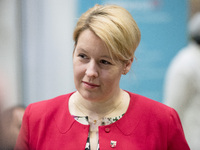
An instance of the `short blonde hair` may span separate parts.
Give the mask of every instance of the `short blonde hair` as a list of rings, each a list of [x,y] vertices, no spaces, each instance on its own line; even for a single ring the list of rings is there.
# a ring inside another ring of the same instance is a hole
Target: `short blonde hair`
[[[95,33],[106,45],[112,58],[116,60],[125,61],[130,59],[134,57],[134,54],[136,49],[140,42],[141,36],[140,30],[139,29],[135,21],[129,12],[125,9],[119,6],[115,5],[96,5],[92,8],[91,8],[83,14],[82,15],[79,19],[75,28],[73,36],[74,41],[76,46],[79,36],[81,32],[87,29],[89,29]]]

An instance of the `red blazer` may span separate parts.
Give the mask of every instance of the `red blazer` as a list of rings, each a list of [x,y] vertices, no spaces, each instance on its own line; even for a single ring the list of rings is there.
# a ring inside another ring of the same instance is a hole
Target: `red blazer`
[[[175,110],[163,104],[133,93],[129,93],[131,98],[128,110],[121,119],[110,125],[99,127],[99,138],[100,150],[107,150],[111,149],[122,150],[189,150],[189,148],[185,138],[179,117]],[[69,150],[84,150],[85,147],[89,129],[89,125],[83,125],[78,122],[69,114],[68,103],[69,98],[72,93],[69,94],[60,96],[53,99],[30,104],[27,108],[24,115],[21,130],[16,145],[15,150],[58,150],[62,149]],[[112,141],[116,142],[116,145],[111,142]]]

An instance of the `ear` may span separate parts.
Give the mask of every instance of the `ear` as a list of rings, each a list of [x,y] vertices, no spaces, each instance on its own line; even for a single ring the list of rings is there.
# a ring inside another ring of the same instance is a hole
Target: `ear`
[[[126,63],[125,61],[123,73],[125,76],[130,70],[133,62],[133,58],[129,59]]]

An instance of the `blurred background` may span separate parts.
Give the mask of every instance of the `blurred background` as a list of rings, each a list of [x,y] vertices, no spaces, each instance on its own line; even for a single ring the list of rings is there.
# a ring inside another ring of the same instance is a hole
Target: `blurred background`
[[[170,62],[179,50],[187,44],[189,40],[187,32],[187,23],[190,17],[195,13],[200,10],[200,0],[178,0],[179,2],[171,0],[126,0],[122,1],[118,0],[114,1],[104,0],[99,1],[75,0],[0,0],[0,92],[1,106],[5,108],[20,104],[26,106],[30,103],[51,98],[61,94],[64,94],[75,90],[73,82],[72,57],[73,46],[72,35],[75,24],[79,15],[96,3],[112,3],[121,5],[130,11],[141,29],[142,36],[142,40],[136,54],[137,60],[134,65],[130,74],[124,77],[121,84],[122,88],[141,94],[161,102],[163,101],[163,87],[165,75]]]

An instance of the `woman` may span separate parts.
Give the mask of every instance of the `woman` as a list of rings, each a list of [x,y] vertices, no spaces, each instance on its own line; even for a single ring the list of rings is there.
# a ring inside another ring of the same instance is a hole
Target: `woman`
[[[128,11],[118,6],[112,5],[106,5],[104,6],[96,5],[81,16],[78,22],[74,32],[75,49],[73,55],[74,80],[77,91],[72,93],[60,96],[53,99],[32,104],[28,106],[25,113],[21,130],[16,145],[16,149],[59,149],[80,150],[85,149],[98,150],[106,150],[114,148],[121,150],[131,150],[133,149],[142,150],[146,149],[151,150],[175,150],[179,149],[184,150],[188,150],[189,148],[185,139],[181,124],[178,116],[175,110],[160,103],[130,92],[120,89],[119,83],[122,74],[127,74],[131,67],[134,57],[134,53],[140,41],[140,32],[138,27],[134,20]]]

